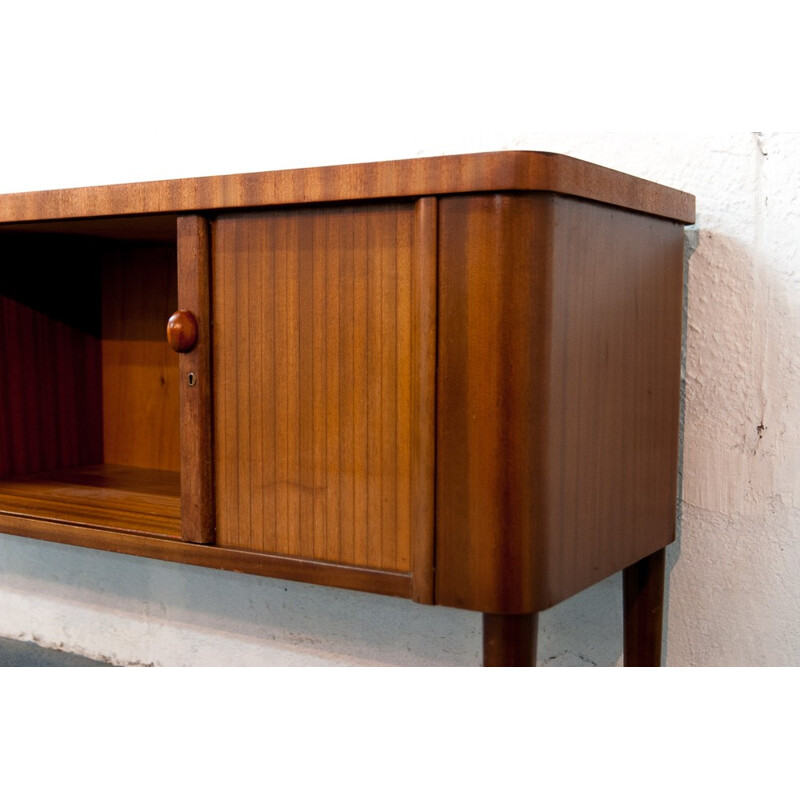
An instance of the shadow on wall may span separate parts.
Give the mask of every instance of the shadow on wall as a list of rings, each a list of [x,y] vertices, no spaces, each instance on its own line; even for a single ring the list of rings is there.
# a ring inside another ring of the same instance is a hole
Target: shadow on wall
[[[236,666],[313,665],[479,666],[481,659],[481,617],[478,613],[415,604],[411,601],[165,562],[9,536],[0,536],[4,590],[15,598],[3,604],[19,607],[19,620],[4,613],[5,624],[29,628],[28,640],[118,664]],[[545,612],[540,617],[538,664],[544,666],[615,666],[622,658],[622,576],[615,575]]]
[[[676,540],[666,549],[664,615],[664,628],[662,652],[662,665],[667,663],[669,640],[668,633],[669,623],[670,575],[680,557],[683,526],[683,503],[686,403],[686,390],[688,335],[688,319],[690,266],[692,258],[699,246],[701,230],[696,226],[686,227],[684,239],[684,268],[681,366],[680,407],[678,474],[678,492],[676,514]]]
[[[800,559],[799,463],[800,439],[797,399],[800,395],[800,281],[796,263],[798,223],[772,209],[786,200],[770,197],[769,213],[777,215],[780,223],[768,228],[767,205],[755,211],[749,242],[708,230],[697,231],[690,274],[685,335],[686,341],[682,467],[678,543],[667,552],[671,580],[670,607],[674,620],[669,662],[684,665],[796,665],[800,659],[800,594],[797,590]]]
[[[471,612],[417,605],[407,600],[270,579],[1,535],[0,564],[9,611],[17,610],[18,619],[4,613],[4,625],[30,628],[29,640],[121,664],[194,665],[378,665],[477,665],[480,660],[480,615]]]

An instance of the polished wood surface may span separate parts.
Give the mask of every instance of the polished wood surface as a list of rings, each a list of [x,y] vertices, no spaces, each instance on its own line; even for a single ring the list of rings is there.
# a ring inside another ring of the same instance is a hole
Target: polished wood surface
[[[177,305],[176,253],[174,246],[129,245],[102,251],[102,358],[104,463],[178,472],[180,468],[178,358],[165,340],[164,329],[167,319]]]
[[[536,562],[533,551],[543,536],[540,492],[544,482],[544,448],[549,432],[544,424],[546,409],[539,377],[544,373],[548,351],[546,328],[549,272],[548,263],[552,197],[535,195],[516,196],[498,194],[450,197],[439,200],[439,296],[437,398],[436,599],[442,604],[500,614],[528,613],[536,610],[530,576]]]
[[[536,665],[538,622],[538,614],[520,614],[516,615],[483,613],[482,617],[483,627],[483,667],[531,667]]]
[[[399,573],[282,556],[187,542],[177,537],[177,527],[166,534],[156,535],[148,531],[146,536],[139,532],[141,516],[133,514],[134,532],[88,525],[55,522],[32,516],[18,516],[9,514],[0,516],[0,532],[55,542],[174,562],[328,586],[352,590],[410,598],[412,593],[412,576],[408,573]],[[115,514],[109,514],[110,525],[114,526]],[[32,495],[42,490],[32,485]],[[35,500],[31,500],[30,508],[35,510]],[[172,486],[177,485],[175,475]]]
[[[587,199],[693,224],[694,220],[694,196],[571,157],[549,153],[508,151],[258,173],[0,195],[0,223],[78,217],[173,213],[225,208],[237,208],[480,192],[517,191],[553,192]]]
[[[6,531],[10,523],[8,515],[45,521],[67,523],[80,526],[93,526],[112,531],[145,533],[176,537],[180,535],[179,475],[175,472],[106,465],[101,464],[2,479],[0,483],[0,530]]]
[[[169,345],[176,353],[188,353],[196,346],[198,337],[198,324],[193,312],[186,310],[178,310],[170,316],[167,322],[166,334]]]
[[[677,224],[569,198],[541,195],[483,195],[440,200],[440,255],[437,482],[437,603],[498,613],[524,613],[543,610],[669,543],[674,537],[677,472],[682,285],[682,228]]]
[[[542,588],[541,604],[552,605],[674,541],[677,501],[683,277],[683,225],[583,202],[559,198],[554,201],[552,351],[546,382],[549,388],[547,457],[548,493],[546,526],[551,540],[532,578]]]
[[[411,481],[411,555],[413,574],[413,600],[423,603],[433,603],[435,555],[434,538],[435,515],[434,500],[436,401],[436,318],[438,259],[438,200],[432,196],[418,199],[415,205],[411,283],[411,380],[409,397],[411,426],[410,459],[413,466]],[[398,394],[398,407],[404,407],[406,399]]]
[[[665,561],[665,550],[662,548],[627,567],[623,570],[624,648],[624,665],[632,667],[660,667],[662,659],[662,636],[664,601]]]
[[[212,347],[211,326],[210,227],[207,220],[197,215],[185,215],[178,218],[177,237],[178,301],[182,307],[189,309],[196,328],[193,347],[179,356],[181,485],[182,535],[185,540],[200,543],[212,543],[215,539],[214,469],[212,421]]]
[[[431,449],[420,447],[419,438],[431,435],[431,385],[419,388],[420,377],[433,377],[433,343],[427,340],[434,300],[431,281],[414,258],[414,204],[396,204],[219,216],[213,228],[214,385],[217,540],[221,545],[400,572],[411,570],[412,521],[429,527],[424,533],[430,540],[433,483]],[[425,302],[425,318],[417,305]]]

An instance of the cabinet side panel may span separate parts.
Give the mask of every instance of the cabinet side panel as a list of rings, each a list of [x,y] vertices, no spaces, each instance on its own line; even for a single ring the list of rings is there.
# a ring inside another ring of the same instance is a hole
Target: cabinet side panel
[[[549,295],[550,231],[552,199],[541,195],[478,195],[443,198],[440,202],[439,229],[439,287],[436,504],[436,601],[440,604],[498,613],[530,612],[533,601],[530,578],[541,539],[543,487],[544,393],[541,379],[546,372]]]
[[[588,202],[551,195],[449,197],[441,202],[437,454],[437,599],[439,603],[495,613],[521,613],[541,611],[667,545],[674,537],[678,440],[683,231],[679,224]]]
[[[420,500],[409,487],[416,486],[420,467],[414,460],[414,426],[420,419],[411,406],[419,373],[418,321],[411,293],[414,231],[414,204],[402,203],[350,207],[291,210],[220,216],[213,224],[214,395],[217,511],[217,542],[223,546],[390,571],[412,571],[411,543],[415,504],[430,501],[434,481],[428,468],[428,497]]]
[[[548,546],[535,576],[537,604],[547,607],[669,544],[674,538],[676,508],[683,273],[683,227],[677,223],[575,199],[555,198],[552,295],[553,307],[552,354],[548,376],[547,517]]]

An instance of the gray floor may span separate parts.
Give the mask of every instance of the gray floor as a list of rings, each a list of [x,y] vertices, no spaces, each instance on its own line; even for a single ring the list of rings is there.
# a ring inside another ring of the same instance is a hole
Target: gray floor
[[[111,665],[102,662],[93,660],[69,653],[42,647],[35,644],[0,638],[0,667],[103,667]]]

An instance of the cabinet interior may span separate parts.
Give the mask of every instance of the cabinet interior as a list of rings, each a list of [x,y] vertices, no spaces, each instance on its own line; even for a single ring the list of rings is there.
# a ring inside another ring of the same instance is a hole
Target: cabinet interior
[[[0,227],[0,513],[174,537],[180,537],[180,460],[178,358],[165,341],[167,317],[177,308],[177,256],[175,215],[8,225]]]

